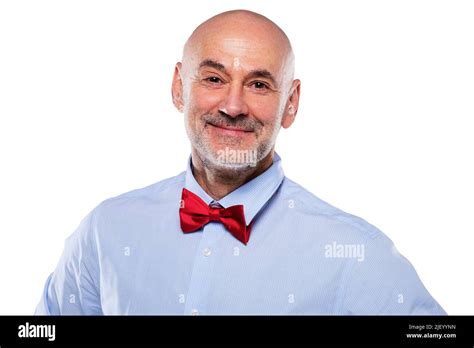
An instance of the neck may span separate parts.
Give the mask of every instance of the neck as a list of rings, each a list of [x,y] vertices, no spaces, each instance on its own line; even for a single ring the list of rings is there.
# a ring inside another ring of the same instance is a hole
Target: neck
[[[206,193],[215,200],[219,200],[262,173],[272,165],[273,161],[274,149],[272,149],[268,155],[256,164],[256,166],[250,167],[240,170],[231,169],[218,167],[218,168],[208,166],[199,156],[196,150],[193,147],[192,152],[192,171],[196,180]]]

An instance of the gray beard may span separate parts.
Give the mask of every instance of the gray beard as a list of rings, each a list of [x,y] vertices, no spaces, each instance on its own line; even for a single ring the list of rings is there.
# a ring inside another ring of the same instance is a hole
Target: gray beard
[[[253,148],[244,150],[236,148],[231,144],[223,149],[216,151],[211,150],[209,145],[206,143],[206,139],[193,133],[189,126],[186,117],[185,119],[185,126],[187,134],[192,146],[197,152],[201,160],[206,167],[220,170],[240,172],[255,168],[260,161],[267,157],[270,152],[274,147],[280,127],[280,122],[276,122],[273,129],[272,137],[266,143],[260,144]]]

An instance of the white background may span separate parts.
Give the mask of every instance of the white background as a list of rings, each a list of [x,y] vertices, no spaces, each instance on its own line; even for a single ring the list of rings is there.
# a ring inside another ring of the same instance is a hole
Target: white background
[[[244,8],[262,13],[280,25],[292,40],[296,57],[297,75],[302,81],[301,104],[295,124],[280,134],[277,146],[287,176],[330,203],[377,226],[394,241],[399,251],[412,262],[426,287],[449,314],[474,314],[473,200],[474,34],[474,1],[166,1],[1,1],[0,11],[0,314],[32,314],[41,296],[44,282],[59,260],[66,237],[72,233],[82,218],[102,200],[183,172],[190,151],[181,116],[172,106],[170,88],[174,64],[181,59],[182,45],[193,29],[207,18],[224,10]]]

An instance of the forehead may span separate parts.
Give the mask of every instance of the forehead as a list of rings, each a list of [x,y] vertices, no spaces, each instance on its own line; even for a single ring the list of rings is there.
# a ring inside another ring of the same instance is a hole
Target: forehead
[[[196,44],[193,54],[193,60],[197,63],[210,58],[218,61],[223,64],[226,68],[230,68],[238,66],[245,70],[264,69],[269,71],[278,76],[284,66],[286,55],[283,47],[274,41],[268,40],[268,38],[264,39],[259,35],[243,35],[229,34],[225,35],[222,33],[203,36]]]

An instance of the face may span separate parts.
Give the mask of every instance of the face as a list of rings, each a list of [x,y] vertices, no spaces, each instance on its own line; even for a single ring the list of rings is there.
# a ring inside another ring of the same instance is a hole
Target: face
[[[186,130],[193,148],[204,164],[210,167],[214,167],[239,170],[258,165],[273,150],[280,127],[289,127],[293,121],[297,107],[299,91],[299,81],[292,81],[288,75],[288,61],[271,42],[256,39],[251,35],[233,35],[220,32],[203,38],[183,61],[176,66],[173,84],[173,100],[178,109],[184,113]]]

